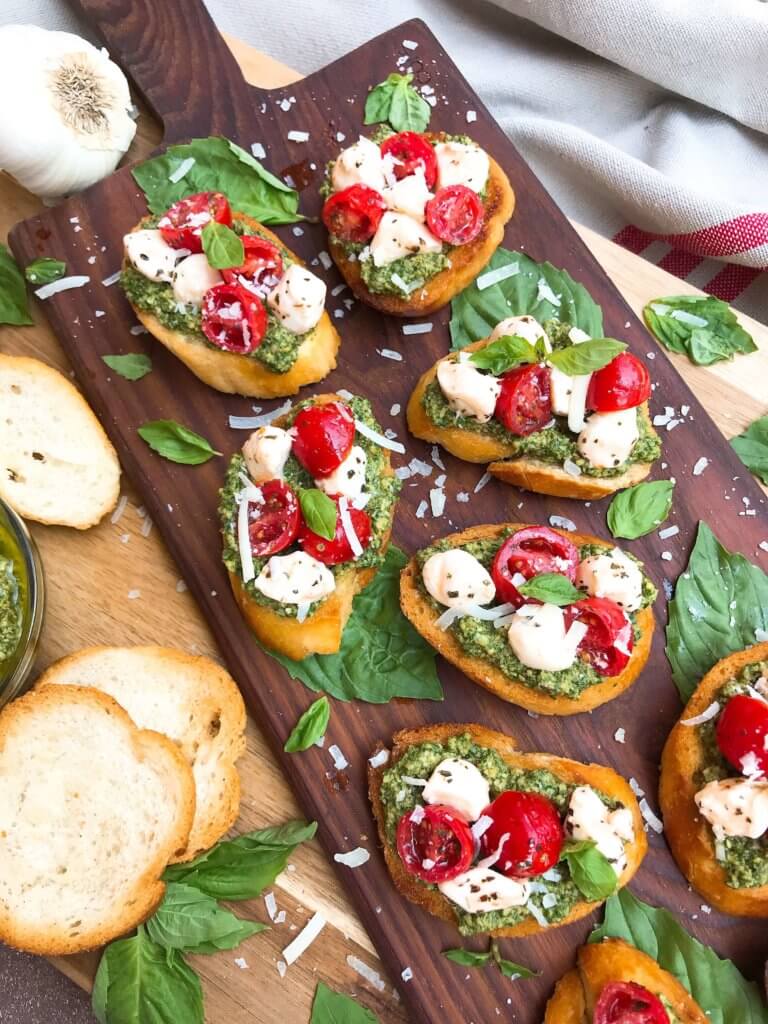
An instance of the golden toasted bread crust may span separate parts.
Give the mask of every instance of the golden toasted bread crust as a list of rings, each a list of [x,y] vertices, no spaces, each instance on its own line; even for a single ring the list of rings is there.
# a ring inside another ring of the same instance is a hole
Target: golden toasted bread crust
[[[725,871],[716,859],[713,835],[710,826],[698,812],[694,798],[699,788],[694,780],[705,762],[695,728],[680,723],[702,713],[714,701],[716,692],[747,665],[768,659],[768,642],[760,643],[722,659],[702,679],[668,738],[662,756],[659,794],[667,841],[681,871],[696,890],[722,912],[739,916],[768,917],[768,886],[738,889],[727,886]]]
[[[444,658],[459,668],[471,679],[503,699],[539,714],[550,715],[571,715],[591,710],[613,699],[630,687],[642,670],[649,656],[655,623],[652,608],[643,608],[636,615],[636,622],[641,634],[635,644],[629,661],[621,673],[589,687],[577,698],[562,696],[553,697],[508,677],[494,665],[468,656],[451,632],[435,627],[435,612],[418,587],[419,571],[415,556],[404,568],[401,575],[401,609],[417,630]],[[472,541],[497,538],[505,529],[522,529],[527,525],[514,523],[476,526],[444,538],[456,547]],[[602,539],[588,535],[555,530],[577,545],[596,544],[610,551],[615,545]]]
[[[527,770],[546,769],[570,784],[591,786],[622,803],[631,810],[636,838],[627,848],[628,865],[619,880],[619,887],[626,885],[636,872],[647,850],[642,817],[635,797],[627,782],[611,769],[599,765],[583,763],[542,753],[525,753],[518,751],[516,741],[509,736],[472,723],[432,725],[398,732],[393,736],[390,761],[382,767],[368,769],[369,794],[386,862],[396,888],[404,896],[434,916],[452,923],[457,921],[452,903],[436,889],[429,889],[406,871],[396,851],[389,843],[386,836],[384,808],[381,799],[381,786],[384,772],[396,763],[412,746],[426,742],[445,743],[450,737],[469,733],[476,744],[495,749],[509,766]],[[579,902],[565,919],[545,929],[531,917],[516,926],[492,930],[489,934],[496,937],[522,937],[568,924],[589,914],[600,904],[595,902]]]
[[[221,392],[261,398],[275,398],[296,394],[301,387],[323,380],[335,367],[340,338],[325,310],[319,322],[300,346],[297,359],[289,371],[283,374],[272,372],[257,359],[247,356],[219,350],[204,343],[199,339],[164,326],[154,314],[139,308],[131,303],[134,313],[149,332],[178,358],[203,382]],[[266,236],[282,249],[288,248],[274,233],[254,219],[240,212],[235,212],[234,217]],[[131,230],[135,231],[144,227],[147,217]],[[291,252],[291,256],[297,263],[304,265],[297,255]],[[125,255],[123,267],[131,265]]]
[[[455,354],[448,354],[422,375],[410,397],[407,408],[407,421],[410,432],[418,438],[440,445],[462,460],[477,463],[488,463],[488,471],[503,481],[539,493],[585,500],[596,500],[639,482],[649,475],[651,463],[634,463],[620,476],[608,478],[591,477],[586,474],[571,476],[559,465],[525,457],[515,457],[513,446],[502,441],[468,430],[438,427],[428,417],[423,405],[424,394],[436,376],[439,363],[452,359]],[[639,406],[639,415],[643,417],[649,430],[655,434],[650,420],[647,403]],[[465,346],[464,351],[471,352],[490,344],[489,338]]]

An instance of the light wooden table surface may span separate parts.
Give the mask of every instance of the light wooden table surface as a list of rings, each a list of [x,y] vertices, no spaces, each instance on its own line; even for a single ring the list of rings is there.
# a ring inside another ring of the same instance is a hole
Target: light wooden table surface
[[[217,1024],[305,1024],[317,980],[358,996],[387,1024],[406,1020],[389,981],[385,978],[370,941],[344,895],[331,868],[314,843],[301,849],[274,887],[278,908],[286,911],[286,922],[252,939],[235,952],[197,958],[194,965],[204,979],[208,1022]],[[124,478],[122,490],[129,502],[118,523],[107,521],[85,533],[54,527],[32,527],[46,567],[48,604],[38,666],[41,671],[55,659],[89,644],[164,643],[216,658],[220,655],[193,599],[181,588],[179,573],[155,531],[150,531],[134,489]],[[768,380],[768,328],[746,317],[739,318],[762,348],[758,353],[707,369],[694,367],[681,357],[671,357],[725,435],[731,437],[768,409],[759,399],[755,382]],[[274,764],[267,743],[253,722],[249,722],[247,754],[240,763],[244,795],[237,832],[302,816],[287,783]],[[696,290],[583,227],[578,229],[636,313],[650,298]],[[35,327],[0,329],[0,351],[33,355],[69,373],[69,365],[38,309],[34,309]],[[288,84],[300,76],[234,39],[228,39],[248,81],[267,88]],[[281,980],[275,967],[281,950],[316,910],[329,920],[321,937]],[[17,220],[38,212],[40,203],[0,174],[0,239]],[[160,140],[157,127],[143,114],[129,160],[143,156]],[[79,957],[56,965],[83,986],[89,986],[96,957]],[[377,971],[380,981],[373,985],[354,970],[355,958]],[[238,907],[241,914],[268,920],[261,900]],[[234,958],[244,957],[248,967],[239,969]],[[139,591],[139,598],[128,599],[128,591]]]

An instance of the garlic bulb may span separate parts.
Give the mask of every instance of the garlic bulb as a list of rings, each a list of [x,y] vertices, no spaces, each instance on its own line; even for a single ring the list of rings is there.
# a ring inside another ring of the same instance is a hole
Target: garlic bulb
[[[114,169],[134,137],[136,126],[130,114],[132,106],[127,79],[106,53],[74,34],[47,30],[27,25],[6,25],[0,28],[0,138],[0,169],[5,170],[30,191],[43,198],[50,199],[77,192],[100,180]]]

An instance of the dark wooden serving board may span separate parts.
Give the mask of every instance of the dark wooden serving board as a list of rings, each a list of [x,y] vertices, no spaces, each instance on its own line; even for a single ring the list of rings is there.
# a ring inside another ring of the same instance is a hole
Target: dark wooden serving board
[[[368,865],[338,872],[414,1020],[432,1024],[509,1019],[525,1024],[540,1021],[545,1000],[593,925],[591,919],[529,939],[503,942],[504,955],[540,970],[539,979],[512,984],[491,970],[469,972],[441,958],[440,950],[459,944],[456,930],[425,915],[395,894],[377,847],[365,789],[365,762],[375,744],[400,728],[435,721],[475,721],[514,734],[524,748],[606,763],[640,782],[654,808],[660,748],[680,709],[663,648],[663,577],[673,580],[685,565],[698,518],[707,520],[725,544],[752,557],[765,534],[765,516],[739,516],[744,495],[759,509],[765,499],[679,375],[653,343],[596,261],[424,24],[414,20],[384,34],[316,74],[280,90],[263,91],[247,84],[199,0],[79,0],[75,5],[98,32],[165,127],[165,143],[219,133],[247,147],[258,140],[267,148],[267,167],[301,183],[303,212],[317,215],[322,167],[338,150],[337,131],[352,141],[361,130],[366,91],[396,68],[397,58],[406,55],[419,83],[431,85],[439,98],[431,124],[438,129],[470,132],[506,169],[518,197],[504,244],[567,269],[603,306],[607,335],[625,338],[640,356],[655,350],[653,412],[667,405],[690,407],[687,423],[665,435],[664,471],[677,479],[673,518],[682,533],[664,543],[655,534],[627,546],[642,559],[660,588],[653,656],[630,693],[592,713],[568,719],[534,718],[475,687],[453,668],[441,663],[445,703],[400,701],[384,706],[334,703],[328,741],[340,745],[351,765],[343,776],[330,772],[327,749],[286,756],[282,742],[313,696],[256,646],[234,603],[221,562],[216,507],[225,459],[192,469],[156,457],[136,435],[137,425],[155,418],[175,418],[203,434],[228,456],[247,435],[228,429],[227,414],[249,414],[253,401],[219,394],[203,385],[149,336],[129,333],[135,319],[118,286],[104,287],[100,282],[120,266],[122,235],[146,210],[127,167],[75,199],[18,225],[10,235],[12,250],[22,264],[41,254],[67,259],[69,273],[91,275],[89,286],[60,294],[42,304],[88,396],[204,613],[255,718],[268,738],[307,815],[319,820],[319,839],[329,855],[363,844],[373,852]],[[403,415],[388,415],[394,402],[404,408],[416,377],[448,349],[448,309],[430,319],[435,327],[426,335],[403,337],[402,321],[384,318],[358,303],[337,322],[343,340],[338,370],[314,390],[343,387],[371,398],[380,422],[395,429],[411,456],[428,457],[428,447],[407,436]],[[444,534],[484,521],[547,522],[551,514],[567,515],[583,531],[605,535],[606,501],[591,504],[541,497],[491,482],[466,505],[454,501],[458,490],[472,490],[483,470],[443,455],[448,473],[448,505],[443,518],[414,518],[431,482],[406,481],[395,524],[395,540],[409,552]],[[674,910],[693,932],[757,978],[764,955],[764,925],[706,912],[675,867],[662,838],[650,833],[651,850],[632,887],[639,897]],[[100,356],[117,352],[148,352],[155,371],[133,384],[109,373]],[[322,226],[305,223],[303,236],[278,228],[285,242],[310,261],[327,245]],[[694,479],[690,469],[703,453],[712,461],[704,475]],[[403,363],[381,358],[375,350],[385,347],[404,353]],[[310,131],[309,143],[287,142],[290,129]],[[332,287],[341,280],[335,272],[315,268]],[[618,727],[627,729],[624,746],[613,739]],[[410,965],[414,978],[400,984],[401,971]],[[477,121],[467,128],[466,111],[477,111]],[[405,38],[419,44],[413,52],[402,48]],[[344,310],[342,293],[330,307]],[[673,553],[672,561],[659,560],[665,548]],[[286,113],[279,100],[295,97]]]

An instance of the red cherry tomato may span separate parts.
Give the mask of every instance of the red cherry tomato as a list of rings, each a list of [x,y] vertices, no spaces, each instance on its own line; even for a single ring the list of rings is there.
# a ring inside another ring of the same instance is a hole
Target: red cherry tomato
[[[299,528],[298,541],[305,552],[327,565],[333,565],[353,560],[355,556],[343,526],[340,514],[337,512],[335,535],[333,539],[329,540],[315,533],[303,522]],[[365,549],[370,542],[371,532],[371,519],[365,511],[349,507],[348,511],[353,529],[361,545]],[[334,497],[337,507],[339,501],[338,497]]]
[[[526,436],[542,428],[552,417],[550,382],[550,373],[546,367],[536,364],[532,364],[513,369],[504,374],[501,379],[501,390],[497,400],[494,415],[511,433],[520,436]]]
[[[496,554],[491,569],[491,574],[496,587],[496,594],[501,601],[521,605],[526,602],[513,582],[513,577],[519,573],[527,579],[542,573],[560,573],[575,583],[579,559],[578,549],[570,540],[547,527],[528,527],[516,532],[503,543]]]
[[[619,674],[629,661],[634,644],[632,624],[620,606],[613,601],[605,598],[589,597],[566,607],[565,612],[568,627],[575,620],[584,623],[588,629],[577,650],[586,655],[590,663],[601,676],[614,676]]]
[[[239,285],[225,283],[213,287],[206,292],[203,298],[201,314],[203,332],[212,344],[223,350],[239,354],[247,354],[258,348],[264,337],[267,327],[267,312],[260,298],[247,289]]]
[[[425,882],[438,883],[451,880],[468,869],[474,856],[474,840],[468,823],[451,808],[434,803],[404,814],[398,824],[396,840],[399,855],[407,871]]]
[[[743,771],[743,759],[754,756],[756,769],[768,774],[768,751],[765,746],[768,741],[768,704],[756,698],[745,695],[738,695],[731,698],[720,715],[716,727],[716,737],[719,749],[725,758],[739,771]]]
[[[498,858],[491,867],[509,877],[531,877],[543,874],[558,862],[564,839],[564,835],[558,811],[554,804],[540,794],[511,790],[501,793],[482,813],[493,819],[493,823],[484,833],[480,841],[482,857],[498,854]]]
[[[326,201],[322,210],[322,220],[330,234],[344,241],[361,243],[369,240],[373,237],[387,207],[385,200],[379,192],[363,184],[356,184],[331,195]]]
[[[437,178],[437,160],[434,148],[427,139],[417,133],[409,131],[404,131],[388,138],[381,143],[380,148],[382,155],[390,155],[394,161],[394,174],[398,180],[413,174],[418,170],[423,169],[427,186],[431,189],[434,185]]]
[[[669,1024],[669,1017],[661,1001],[652,993],[642,985],[632,982],[611,982],[604,986],[595,1006],[594,1015],[594,1024]]]
[[[282,255],[278,247],[271,242],[258,236],[242,236],[244,250],[244,262],[240,267],[223,269],[221,273],[226,283],[242,284],[246,288],[250,284],[257,287],[260,291],[271,289],[282,275],[283,271]]]
[[[300,520],[299,503],[293,490],[281,480],[274,479],[258,486],[263,498],[263,503],[250,502],[248,510],[249,536],[253,554],[258,557],[271,556],[288,547],[297,536]]]
[[[354,417],[348,406],[338,402],[309,406],[299,412],[294,422],[295,434],[292,449],[299,462],[315,478],[329,476],[349,454],[353,444],[355,431]]]
[[[484,216],[484,208],[477,194],[465,185],[454,185],[440,189],[432,199],[427,202],[425,210],[427,224],[433,234],[442,241],[455,245],[465,244],[477,237],[482,227]]]
[[[587,397],[587,407],[599,412],[618,411],[636,407],[649,399],[651,392],[651,384],[650,375],[645,365],[633,354],[625,351],[621,353],[603,368],[593,373],[590,380]]]
[[[202,252],[201,232],[204,226],[212,220],[228,226],[232,225],[232,213],[228,200],[223,194],[216,192],[202,192],[182,199],[171,206],[158,222],[162,237],[171,247],[189,249],[193,254]]]

